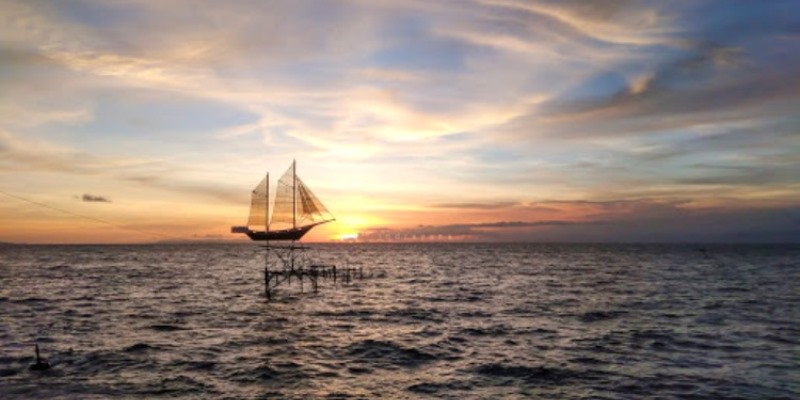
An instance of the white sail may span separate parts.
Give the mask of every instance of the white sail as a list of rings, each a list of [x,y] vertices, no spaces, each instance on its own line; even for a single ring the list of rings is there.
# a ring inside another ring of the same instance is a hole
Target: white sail
[[[296,227],[295,206],[294,169],[291,165],[288,170],[281,176],[277,183],[276,194],[272,212],[270,228],[276,230],[292,229]]]
[[[269,226],[271,230],[297,229],[305,226],[335,220],[328,210],[295,173],[294,163],[282,176],[278,181],[276,194]]]
[[[251,207],[247,225],[250,230],[265,230],[268,224],[267,216],[268,194],[268,175],[256,186],[251,195]]]

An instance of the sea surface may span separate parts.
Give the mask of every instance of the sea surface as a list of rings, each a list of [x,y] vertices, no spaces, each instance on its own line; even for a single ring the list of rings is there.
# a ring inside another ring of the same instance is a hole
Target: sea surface
[[[251,244],[61,246],[10,246],[0,248],[0,399],[208,398],[213,399],[373,399],[462,399],[530,398],[553,399],[800,399],[800,245],[327,244],[313,246],[303,254],[317,264],[337,264],[339,280],[322,279],[316,294],[308,281],[281,285],[268,303],[264,298],[263,249]],[[52,368],[48,371],[30,371],[36,342]],[[343,268],[362,268],[364,273],[344,282]]]

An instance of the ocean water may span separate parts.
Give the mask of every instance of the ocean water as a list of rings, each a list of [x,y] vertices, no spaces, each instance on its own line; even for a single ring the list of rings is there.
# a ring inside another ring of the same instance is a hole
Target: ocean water
[[[308,253],[319,262],[364,269],[365,279],[323,281],[315,294],[308,283],[281,286],[270,303],[263,296],[263,250],[254,245],[192,245],[70,246],[14,246],[0,248],[0,399],[200,398],[227,399],[288,398],[292,399],[409,398],[473,399],[516,398],[569,399],[800,399],[800,246],[652,245],[432,244],[360,244],[314,245]],[[43,372],[30,371],[36,342],[53,368]]]

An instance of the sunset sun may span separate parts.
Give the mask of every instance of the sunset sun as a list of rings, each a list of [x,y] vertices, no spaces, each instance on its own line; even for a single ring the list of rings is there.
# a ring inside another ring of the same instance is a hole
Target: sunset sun
[[[354,241],[358,239],[359,234],[355,232],[345,232],[347,233],[343,233],[339,234],[337,239],[340,241]]]

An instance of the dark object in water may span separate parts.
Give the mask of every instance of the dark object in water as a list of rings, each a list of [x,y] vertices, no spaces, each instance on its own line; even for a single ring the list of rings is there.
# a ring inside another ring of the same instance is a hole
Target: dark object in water
[[[30,370],[37,371],[42,371],[50,369],[51,367],[49,363],[41,360],[40,355],[38,344],[35,344],[36,362],[36,363],[30,366]]]

